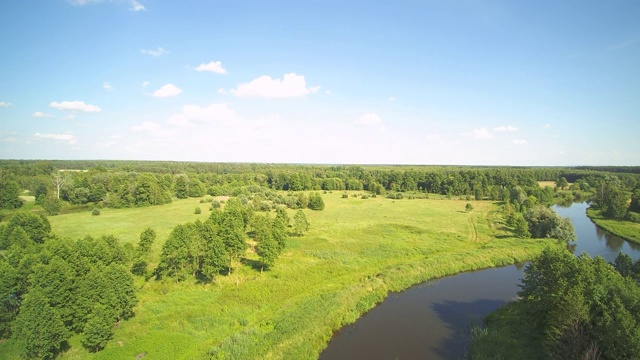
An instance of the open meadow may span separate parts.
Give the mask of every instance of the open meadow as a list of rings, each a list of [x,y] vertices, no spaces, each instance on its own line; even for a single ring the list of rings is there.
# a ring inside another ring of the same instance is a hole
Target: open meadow
[[[136,279],[139,301],[133,318],[117,325],[114,337],[102,352],[90,353],[81,346],[79,336],[70,339],[71,348],[60,359],[127,359],[143,354],[153,359],[183,359],[216,358],[314,359],[326,345],[334,330],[353,321],[384,298],[389,291],[398,291],[424,280],[470,270],[505,265],[531,258],[554,240],[515,239],[504,228],[497,204],[489,201],[472,201],[474,210],[465,212],[466,201],[458,200],[362,198],[350,196],[342,199],[341,192],[323,194],[325,211],[304,210],[311,225],[309,232],[302,237],[290,237],[287,247],[271,271],[261,272],[250,266],[256,256],[250,249],[240,272],[240,286],[224,275],[218,275],[216,283],[202,284],[190,279],[180,283],[168,278],[161,281]],[[209,204],[199,204],[197,199],[175,201],[169,205],[132,209],[104,209],[99,217],[81,213],[50,217],[53,232],[61,236],[78,237],[86,235],[114,234],[124,242],[136,242],[141,231],[149,225],[159,233],[153,251],[156,259],[172,227],[176,224],[206,218]],[[195,206],[202,206],[202,215],[194,215]],[[10,344],[4,344],[5,350],[10,350]]]

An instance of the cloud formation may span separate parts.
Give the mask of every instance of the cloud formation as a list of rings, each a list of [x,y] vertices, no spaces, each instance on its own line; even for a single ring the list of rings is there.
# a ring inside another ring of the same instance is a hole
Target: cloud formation
[[[211,62],[207,64],[203,63],[196,67],[194,70],[200,72],[212,72],[220,74],[225,74],[228,72],[222,66],[221,61],[216,61],[218,62],[211,61]]]
[[[278,98],[280,99],[287,98],[298,97],[317,92],[319,87],[308,88],[304,76],[293,73],[289,73],[284,75],[283,79],[274,79],[266,75],[261,76],[248,83],[240,84],[237,89],[230,90],[231,93],[238,97],[258,97],[274,99]]]
[[[79,111],[91,113],[94,112],[99,112],[102,110],[98,106],[86,104],[82,101],[63,101],[59,103],[54,101],[49,104],[49,106],[60,110]]]
[[[9,102],[0,101],[0,107],[10,107],[8,106],[13,105]]]
[[[37,118],[51,118],[54,116],[52,115],[47,113],[39,112],[39,111],[32,114],[32,117]]]
[[[104,89],[108,91],[113,91],[113,87],[111,86],[109,82],[103,82],[102,87]]]
[[[169,54],[169,51],[166,50],[161,47],[159,47],[155,50],[151,49],[142,49],[141,52],[143,54],[150,55],[156,57],[163,56],[161,55]]]
[[[480,140],[484,140],[491,139],[493,136],[489,131],[487,128],[483,127],[483,128],[474,129],[470,132],[467,132],[460,134],[464,137],[469,137]]]
[[[160,125],[154,122],[150,121],[146,121],[138,125],[131,127],[131,130],[137,132],[146,132],[155,137],[166,137],[171,136],[171,133]]]
[[[519,145],[523,145],[528,144],[528,141],[525,139],[514,139],[513,142],[513,144]]]
[[[503,126],[495,127],[493,130],[493,131],[498,132],[514,132],[518,130],[517,128],[511,125],[507,125],[509,126]]]
[[[217,122],[231,122],[239,120],[238,116],[226,103],[218,104],[214,103],[206,107],[201,107],[194,105],[185,105],[183,108],[182,113],[173,115],[168,119],[168,123],[177,126],[183,126],[195,123],[210,122],[216,121]]]
[[[75,136],[71,134],[64,134],[46,133],[48,134],[35,133],[34,136],[37,140],[43,140],[48,139],[66,143],[70,145],[74,144],[78,141],[77,140]]]
[[[152,96],[160,98],[174,97],[182,93],[182,90],[176,86],[172,84],[165,84],[154,92]]]

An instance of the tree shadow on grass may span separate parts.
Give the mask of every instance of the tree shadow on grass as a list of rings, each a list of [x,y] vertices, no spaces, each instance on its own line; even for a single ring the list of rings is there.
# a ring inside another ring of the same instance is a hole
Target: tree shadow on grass
[[[263,263],[257,260],[244,258],[241,258],[240,261],[243,265],[248,266],[257,271],[259,271],[264,268],[266,271],[266,267],[264,267]]]
[[[464,359],[470,338],[470,325],[482,323],[483,319],[490,313],[507,304],[507,301],[491,299],[479,299],[471,302],[446,301],[442,303],[436,303],[432,305],[433,309],[438,316],[453,332],[451,336],[441,340],[435,349],[435,352],[442,357],[448,359]]]

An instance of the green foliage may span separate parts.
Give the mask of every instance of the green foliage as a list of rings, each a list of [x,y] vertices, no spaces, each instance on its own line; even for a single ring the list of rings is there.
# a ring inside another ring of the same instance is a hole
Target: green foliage
[[[138,252],[142,254],[149,254],[149,253],[156,238],[156,232],[152,228],[148,227],[140,234],[138,246]]]
[[[104,348],[113,335],[113,328],[114,320],[112,317],[112,312],[107,309],[104,305],[97,303],[94,307],[83,330],[83,335],[82,344],[92,352],[96,352]]]
[[[323,210],[325,206],[322,196],[319,192],[313,192],[309,194],[309,201],[308,208],[312,210]]]
[[[43,195],[43,196],[39,198],[42,206],[47,213],[47,214],[52,216],[60,214],[62,207],[62,201],[54,196],[49,196]]]
[[[196,207],[194,213],[194,214],[198,215],[196,214],[201,214],[201,209],[200,207]]]
[[[189,178],[185,175],[178,175],[175,179],[175,194],[178,199],[185,199],[189,197]]]
[[[539,335],[549,357],[562,359],[571,358],[579,358],[597,348],[603,359],[629,359],[640,353],[640,344],[637,340],[640,333],[640,314],[636,310],[640,289],[631,278],[624,278],[610,265],[600,258],[591,258],[585,255],[576,257],[563,250],[545,250],[541,256],[527,267],[520,295],[530,320],[523,324],[531,324],[533,332]],[[616,264],[624,268],[627,261],[620,256]]]
[[[555,238],[566,242],[575,240],[575,230],[571,221],[567,218],[563,218],[558,215],[551,209],[544,206],[537,206],[525,212],[524,217],[528,223],[528,229],[533,238]]]
[[[33,289],[26,294],[20,308],[20,312],[17,317],[13,325],[13,336],[18,340],[21,350],[21,354],[25,357],[30,358],[51,359],[59,352],[63,345],[70,335],[59,315],[56,313],[55,309],[50,306],[49,301],[41,290],[37,289]]]
[[[310,226],[306,217],[303,211],[302,210],[298,210],[295,215],[294,218],[294,222],[293,226],[294,232],[297,236],[301,236],[306,232],[308,231]]]
[[[569,184],[566,178],[565,177],[561,177],[557,179],[556,183],[556,187],[562,190],[563,190],[569,186]]]
[[[470,203],[466,203],[465,207],[465,211],[468,212],[474,211],[473,210],[474,208],[472,204]]]
[[[286,247],[286,242],[288,238],[286,226],[281,218],[276,217],[272,223],[272,227],[271,232],[273,238],[277,244],[280,252]]]
[[[101,214],[101,212],[99,208],[94,208],[92,211],[92,215],[95,216],[97,216]]]
[[[22,206],[22,203],[19,198],[20,193],[20,189],[18,184],[14,181],[10,181],[0,180],[0,208],[5,209],[16,209]]]
[[[10,245],[8,235],[17,227],[21,227],[27,234],[31,240],[37,243],[44,243],[45,238],[49,236],[51,230],[51,226],[47,218],[41,215],[37,215],[30,212],[20,211],[13,215],[7,224],[4,231],[0,236],[0,249],[7,249]]]

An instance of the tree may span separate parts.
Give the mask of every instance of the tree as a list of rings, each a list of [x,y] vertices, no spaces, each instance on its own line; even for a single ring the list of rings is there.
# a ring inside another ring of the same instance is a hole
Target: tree
[[[287,239],[287,231],[286,227],[281,218],[276,217],[272,223],[272,234],[273,238],[276,242],[278,244],[278,248],[280,252],[285,248]]]
[[[20,189],[18,185],[15,181],[0,181],[0,208],[5,209],[14,209],[18,208],[23,205],[19,198],[20,193]]]
[[[40,199],[40,202],[43,208],[47,213],[49,215],[59,215],[62,208],[62,200],[56,197],[47,195],[43,195]]]
[[[229,275],[231,271],[233,259],[239,259],[245,252],[248,246],[244,238],[244,225],[242,215],[237,209],[227,208],[223,213],[220,226],[219,235],[224,244],[229,257]],[[236,286],[239,282],[239,277],[238,273],[239,263],[236,267]]]
[[[114,319],[112,318],[112,314],[103,304],[96,303],[83,329],[83,335],[82,344],[91,351],[96,352],[104,348],[113,335],[113,329]]]
[[[567,179],[565,177],[561,177],[556,180],[556,187],[561,189],[562,190],[563,190],[569,186]]]
[[[524,216],[529,225],[529,231],[533,238],[556,238],[563,241],[571,241],[575,240],[575,231],[572,222],[567,218],[562,218],[552,210],[544,206],[537,206],[527,211]]]
[[[37,215],[33,213],[25,211],[19,211],[11,218],[7,224],[4,234],[0,234],[0,249],[4,249],[8,246],[6,236],[11,233],[15,227],[21,227],[26,232],[30,239],[37,243],[43,243],[45,238],[50,235],[51,227],[47,218],[42,215]]]
[[[529,231],[529,225],[527,221],[521,213],[512,213],[513,218],[512,223],[513,221],[514,232],[517,237],[522,238],[527,238],[531,237],[531,233]]]
[[[60,170],[55,173],[53,180],[53,184],[56,189],[56,195],[59,200],[60,198],[60,193],[61,187],[65,184],[65,180],[66,180],[62,172]]]
[[[308,208],[312,210],[323,210],[325,205],[321,195],[317,192],[311,192],[309,196],[309,201]]]
[[[471,203],[467,203],[465,206],[465,210],[466,212],[470,212],[473,211],[474,208],[472,204]]]
[[[640,188],[636,188],[633,192],[631,197],[631,201],[628,210],[633,212],[640,213]]]
[[[138,302],[132,276],[123,265],[113,263],[105,268],[104,275],[107,282],[107,288],[114,293],[114,302],[105,304],[113,311],[117,319],[126,319],[133,316],[133,309]]]
[[[299,236],[302,236],[305,232],[309,230],[309,226],[310,226],[304,213],[302,210],[298,210],[295,215],[294,218],[294,223],[293,227],[294,229],[294,233]]]
[[[199,225],[199,230],[200,236],[204,239],[206,246],[205,252],[203,255],[200,270],[201,274],[210,279],[214,279],[215,275],[219,273],[226,265],[226,261],[228,254],[222,240],[218,235],[219,224],[211,218]]]
[[[289,225],[290,219],[288,215],[287,210],[283,207],[278,207],[276,210],[276,218],[278,218],[282,221],[286,228]]]
[[[145,255],[149,254],[152,246],[156,238],[156,232],[152,228],[148,227],[140,234],[138,248],[138,252]]]
[[[267,268],[271,268],[275,262],[276,259],[279,254],[279,248],[278,243],[274,240],[272,236],[267,236],[269,237],[264,238],[258,243],[256,247],[256,251],[260,259],[263,266]]]
[[[18,341],[21,353],[24,357],[31,358],[51,359],[59,352],[64,342],[71,336],[60,317],[50,305],[48,300],[45,296],[42,291],[36,288],[31,290],[26,294],[20,307],[20,311],[13,325],[13,335]]]
[[[19,274],[11,265],[4,261],[0,260],[0,299],[4,299],[0,303],[0,339],[7,339],[11,333],[10,325],[17,314],[20,305],[19,290]]]
[[[611,184],[607,184],[605,187],[605,194],[603,206],[603,214],[607,217],[615,219],[621,219],[625,216],[628,206],[628,194],[617,187]]]
[[[182,174],[184,175],[178,175],[175,180],[175,191],[176,197],[180,199],[184,199],[188,198],[189,194],[189,179],[186,175]]]

